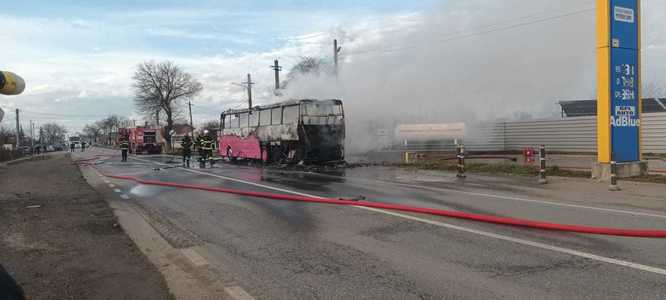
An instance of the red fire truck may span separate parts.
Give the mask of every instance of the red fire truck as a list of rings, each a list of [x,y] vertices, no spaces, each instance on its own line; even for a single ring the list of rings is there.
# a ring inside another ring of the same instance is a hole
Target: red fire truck
[[[130,149],[129,148],[130,153],[141,154],[145,153],[150,154],[160,154],[162,151],[162,147],[159,141],[159,130],[152,128],[148,126],[143,126],[145,127],[124,128],[119,131],[119,134],[123,135],[129,139]]]

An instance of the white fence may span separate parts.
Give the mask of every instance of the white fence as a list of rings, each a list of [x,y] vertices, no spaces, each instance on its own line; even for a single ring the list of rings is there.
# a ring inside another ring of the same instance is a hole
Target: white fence
[[[558,120],[546,120],[501,122],[468,127],[465,138],[466,148],[472,151],[503,151],[520,150],[529,146],[533,147],[542,144],[547,145],[549,151],[574,152],[596,153],[596,117],[578,117]],[[643,153],[666,153],[666,113],[643,114],[642,125]]]

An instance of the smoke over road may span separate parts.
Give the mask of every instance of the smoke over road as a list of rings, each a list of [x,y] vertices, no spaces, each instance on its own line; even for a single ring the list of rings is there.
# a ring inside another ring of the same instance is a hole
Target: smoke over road
[[[474,122],[495,120],[553,116],[560,113],[556,101],[563,99],[592,99],[595,94],[595,20],[594,1],[569,0],[565,1],[476,0],[472,1],[454,1],[438,6],[428,15],[410,15],[391,20],[389,26],[360,31],[342,26],[337,29],[342,46],[338,78],[329,73],[302,76],[291,81],[285,96],[300,98],[341,98],[345,101],[348,129],[348,151],[354,152],[371,148],[373,143],[366,135],[377,126],[384,126],[402,122]]]

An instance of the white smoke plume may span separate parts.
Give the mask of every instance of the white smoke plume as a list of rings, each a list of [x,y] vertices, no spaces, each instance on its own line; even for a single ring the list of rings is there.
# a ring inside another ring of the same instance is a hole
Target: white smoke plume
[[[438,122],[485,122],[500,119],[519,119],[552,117],[559,116],[558,100],[594,99],[596,91],[595,30],[595,1],[565,0],[550,1],[493,0],[451,1],[437,7],[428,15],[412,15],[380,22],[375,30],[369,30],[366,23],[361,32],[343,25],[336,29],[342,45],[340,69],[338,77],[330,75],[305,76],[291,82],[286,95],[297,98],[342,98],[345,102],[348,130],[348,150],[353,151],[366,150],[374,145],[368,136],[374,128],[373,123],[393,124],[403,122],[415,123]],[[664,34],[655,29],[644,31],[646,44],[663,39]],[[661,12],[653,12],[650,5],[644,4],[645,18],[644,26],[653,22]],[[646,66],[643,74],[656,72],[654,67]]]

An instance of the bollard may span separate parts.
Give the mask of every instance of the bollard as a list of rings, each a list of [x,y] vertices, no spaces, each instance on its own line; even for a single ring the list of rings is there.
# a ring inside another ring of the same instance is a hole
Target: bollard
[[[465,158],[464,144],[461,144],[457,146],[457,155],[458,161],[457,170],[458,172],[456,176],[459,178],[464,178],[466,177],[465,172],[465,162],[464,158]]]
[[[618,184],[617,183],[617,164],[615,161],[611,161],[610,166],[610,173],[611,171],[610,178],[610,183],[609,190],[612,191],[619,191],[621,190]]]
[[[541,184],[545,184],[547,183],[546,172],[546,152],[545,145],[541,145],[539,150],[540,160],[539,181],[537,181]]]

